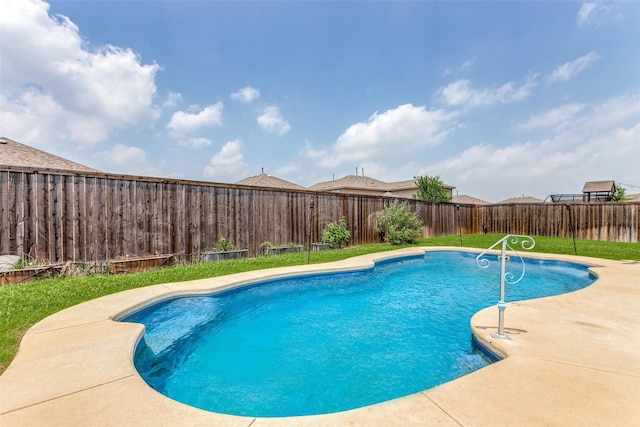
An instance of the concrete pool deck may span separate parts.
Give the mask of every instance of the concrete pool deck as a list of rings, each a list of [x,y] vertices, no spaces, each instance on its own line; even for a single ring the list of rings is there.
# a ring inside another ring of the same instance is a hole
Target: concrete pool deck
[[[152,390],[136,372],[131,359],[143,326],[112,321],[155,301],[181,294],[208,293],[261,279],[293,274],[369,267],[376,260],[428,251],[452,250],[478,253],[479,251],[460,248],[429,247],[405,249],[357,257],[333,263],[271,269],[187,282],[171,283],[130,290],[89,301],[56,313],[33,326],[24,337],[14,361],[0,377],[0,426],[83,425],[101,426],[114,425],[159,426],[202,425],[255,427],[270,426],[515,426],[623,426],[640,425],[640,263],[544,254],[525,254],[531,258],[562,260],[589,265],[599,279],[588,288],[559,296],[509,303],[505,317],[505,332],[512,340],[496,340],[490,336],[497,330],[497,307],[490,307],[477,313],[471,320],[471,332],[486,348],[505,359],[468,375],[425,391],[379,404],[343,412],[314,416],[282,418],[254,418],[211,413],[176,402]]]

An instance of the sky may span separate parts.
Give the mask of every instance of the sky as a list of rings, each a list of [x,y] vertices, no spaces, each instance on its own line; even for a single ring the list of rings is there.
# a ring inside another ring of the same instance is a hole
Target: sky
[[[263,172],[306,186],[358,173],[388,182],[436,175],[455,188],[454,192],[494,202],[512,197],[531,196],[543,199],[551,194],[580,193],[585,181],[614,180],[632,194],[640,191],[640,2],[516,1],[224,1],[130,0],[110,1],[0,0],[0,135],[109,173],[233,183]]]

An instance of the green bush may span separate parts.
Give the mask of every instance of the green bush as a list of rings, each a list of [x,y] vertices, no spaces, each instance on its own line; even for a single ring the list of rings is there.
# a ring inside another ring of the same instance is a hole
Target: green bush
[[[228,239],[224,237],[220,237],[216,245],[216,249],[220,251],[230,251],[234,249],[235,248],[231,241]]]
[[[272,247],[273,245],[271,241],[266,240],[262,242],[260,246],[261,249],[266,249]]]
[[[409,208],[406,202],[401,203],[395,201],[383,210],[380,214],[377,220],[377,226],[378,232],[383,238],[385,242],[389,242],[393,245],[399,245],[413,243],[420,236],[423,225],[413,212]]]
[[[615,188],[615,192],[612,198],[612,201],[617,202],[623,202],[629,200],[627,196],[626,195],[626,189],[620,186],[621,185],[616,185]]]
[[[322,237],[322,242],[328,244],[334,248],[339,248],[349,241],[350,237],[350,233],[347,228],[346,220],[343,216],[339,221],[335,221],[328,224],[324,233]]]

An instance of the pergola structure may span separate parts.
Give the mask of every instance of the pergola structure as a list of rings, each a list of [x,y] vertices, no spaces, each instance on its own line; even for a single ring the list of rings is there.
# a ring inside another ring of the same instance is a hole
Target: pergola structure
[[[606,202],[612,200],[616,190],[615,187],[615,182],[612,180],[608,180],[606,181],[594,181],[586,182],[582,190],[584,202]]]

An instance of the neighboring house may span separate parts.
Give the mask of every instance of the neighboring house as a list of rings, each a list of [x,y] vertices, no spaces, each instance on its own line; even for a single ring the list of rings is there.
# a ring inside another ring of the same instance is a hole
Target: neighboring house
[[[470,196],[466,195],[457,195],[452,197],[452,203],[463,204],[484,205],[490,204],[490,202]]]
[[[415,179],[411,179],[413,180],[409,180],[387,183],[388,191],[392,193],[393,195],[397,195],[398,197],[411,198],[418,192],[418,187]],[[448,197],[452,197],[453,190],[455,187],[450,186],[446,184],[443,184],[447,192]]]
[[[586,182],[582,190],[584,202],[607,202],[612,200],[616,190],[615,186],[615,182],[612,180],[608,180],[606,181],[596,181]]]
[[[0,137],[0,168],[4,167],[11,168],[30,168],[40,170],[52,170],[82,172],[100,172],[97,170],[86,166],[26,145],[15,141],[5,137]]]
[[[312,185],[309,189],[313,191],[320,191],[351,194],[373,195],[390,197],[405,198],[411,198],[418,192],[418,187],[415,180],[400,181],[387,183],[370,177],[354,175],[349,175],[336,180],[322,182]],[[451,198],[454,187],[444,184],[448,194]]]
[[[319,191],[339,193],[359,194],[370,195],[381,195],[388,191],[385,182],[369,177],[354,175],[349,175],[338,179],[317,183],[309,187],[310,190],[315,191]]]
[[[239,185],[244,185],[256,187],[260,187],[280,189],[306,190],[306,188],[297,184],[293,183],[277,177],[267,174],[263,171],[260,175],[249,177],[235,183]]]
[[[503,200],[496,203],[497,204],[508,204],[529,203],[542,203],[545,201],[544,200],[537,198],[529,196],[524,196],[524,195],[521,197],[515,197]]]

